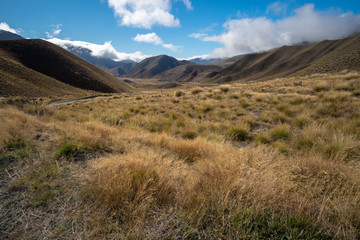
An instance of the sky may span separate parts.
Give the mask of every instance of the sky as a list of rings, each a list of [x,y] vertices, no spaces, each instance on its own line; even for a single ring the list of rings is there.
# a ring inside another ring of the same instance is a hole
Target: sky
[[[243,54],[264,51],[285,45],[290,45],[342,38],[360,32],[360,4],[358,0],[348,1],[344,0],[312,1],[293,0],[277,1],[256,0],[252,1],[229,0],[51,0],[0,0],[0,29],[7,30],[27,38],[41,38],[66,48],[70,46],[79,46],[89,48],[94,56],[108,57],[117,60],[129,60],[139,61],[147,57],[165,54],[181,59],[189,59],[194,57],[209,58],[223,58]]]

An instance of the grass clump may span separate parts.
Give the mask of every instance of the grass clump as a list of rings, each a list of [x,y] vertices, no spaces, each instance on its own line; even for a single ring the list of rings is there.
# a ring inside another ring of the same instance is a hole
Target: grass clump
[[[290,125],[286,124],[281,124],[276,126],[270,130],[270,135],[273,141],[274,140],[286,140],[290,138],[291,136],[291,129]]]
[[[321,82],[317,82],[314,87],[313,89],[315,92],[328,91],[331,89],[330,83],[326,81],[319,81]]]
[[[194,131],[190,130],[186,130],[181,133],[181,137],[185,139],[195,139],[197,137],[197,133]]]
[[[86,159],[86,154],[89,154],[98,150],[100,150],[100,148],[96,147],[91,149],[88,145],[87,147],[84,143],[70,144],[72,143],[64,143],[58,150],[55,154],[56,159],[61,159],[72,160],[77,161]]]
[[[176,90],[178,91],[175,91],[174,96],[176,97],[180,97],[185,95],[186,94],[182,91],[180,90]]]
[[[164,175],[159,172],[163,168],[157,160],[152,158],[152,152],[146,156],[142,154],[138,155],[128,155],[120,158],[116,156],[100,159],[92,164],[92,170],[94,177],[90,180],[87,196],[100,207],[105,206],[106,212],[104,213],[123,221],[132,222],[131,219],[136,219],[145,217],[148,212],[157,207],[160,207],[169,203],[173,197],[174,190],[167,180]]]
[[[220,87],[221,92],[226,93],[229,91],[229,87],[222,86],[224,87]]]
[[[191,94],[196,95],[202,92],[204,92],[200,89],[195,89],[191,91]]]
[[[231,140],[238,141],[245,141],[249,139],[250,138],[249,131],[249,127],[244,127],[246,126],[239,127],[236,126],[232,127],[228,130],[227,135]]]

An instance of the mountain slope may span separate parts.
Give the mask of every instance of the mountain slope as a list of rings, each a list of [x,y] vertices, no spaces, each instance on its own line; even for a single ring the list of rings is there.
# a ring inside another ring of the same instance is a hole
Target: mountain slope
[[[125,83],[91,64],[58,46],[42,40],[29,40],[0,41],[0,54],[2,67],[0,74],[1,86],[9,86],[2,90],[1,94],[13,95],[15,91],[17,95],[36,96],[41,96],[50,95],[59,91],[57,95],[61,95],[64,91],[70,93],[74,90],[74,93],[85,92],[82,90],[90,90],[109,93],[131,91],[132,88]],[[28,88],[22,89],[26,92],[19,91],[20,80],[24,86],[29,84]],[[47,92],[47,88],[52,89]]]
[[[26,67],[19,62],[13,59],[6,56],[4,52],[0,49],[0,96],[20,96],[33,97],[56,96],[79,94],[84,94],[87,92],[81,89],[73,87],[69,85],[56,80],[48,76]]]
[[[170,57],[166,55],[161,55],[159,56],[158,56],[147,58],[142,61],[134,66],[130,71],[123,75],[124,77],[135,78],[152,78],[155,76],[175,67],[190,63],[187,61],[179,61],[176,59],[172,57]]]
[[[21,37],[21,36],[7,31],[1,30],[0,31],[0,40],[16,40],[23,39],[23,37]]]
[[[360,34],[356,36],[338,40],[324,41],[305,46],[285,46],[262,53],[249,54],[241,56],[239,60],[229,66],[218,72],[214,71],[208,74],[208,81],[214,82],[245,81],[261,79],[267,79],[279,77],[284,77],[302,71],[304,74],[337,71],[348,69],[353,70],[360,70],[359,58],[360,44]]]
[[[220,66],[210,65],[209,65],[187,64],[185,65],[181,65],[177,67],[168,70],[156,76],[156,78],[157,78],[164,81],[173,82],[188,82],[193,80],[201,75],[202,73],[212,71],[221,70]]]

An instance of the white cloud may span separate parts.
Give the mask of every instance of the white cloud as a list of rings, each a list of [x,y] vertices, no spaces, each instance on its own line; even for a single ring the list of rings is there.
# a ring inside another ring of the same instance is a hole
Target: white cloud
[[[52,43],[60,46],[66,49],[70,47],[79,47],[88,49],[91,51],[91,55],[97,57],[102,57],[109,58],[116,61],[127,60],[132,60],[138,62],[150,56],[146,55],[145,55],[138,51],[133,53],[127,53],[119,52],[112,46],[111,42],[105,42],[103,45],[91,43],[83,41],[76,41],[66,40],[55,38],[51,38],[53,39],[46,39],[46,41],[48,41]]]
[[[109,7],[113,8],[116,17],[119,17],[120,21],[120,25],[127,26],[150,29],[152,26],[157,25],[169,27],[176,27],[180,26],[180,20],[174,17],[170,12],[172,6],[171,4],[171,0],[108,0]],[[192,9],[190,0],[182,0],[188,9]]]
[[[12,28],[5,22],[1,22],[0,25],[0,30],[2,30],[10,32],[16,34],[18,33],[18,31]]]
[[[137,34],[133,39],[134,41],[139,42],[152,43],[156,45],[160,45],[164,43],[163,42],[159,36],[156,33],[152,32],[154,33],[142,34]]]
[[[188,10],[193,10],[192,4],[190,0],[183,0],[183,2],[186,6]]]
[[[62,29],[61,28],[62,24],[58,24],[56,25],[52,25],[53,28],[51,32],[46,32],[47,38],[53,38],[61,33]]]
[[[360,32],[360,15],[355,15],[351,12],[344,13],[337,11],[320,12],[315,10],[313,4],[307,4],[295,10],[293,15],[276,21],[269,19],[265,17],[236,19],[227,21],[223,26],[226,30],[224,34],[210,36],[206,34],[192,34],[191,37],[199,38],[204,41],[215,41],[225,46],[215,49],[211,55],[213,57],[228,57],[236,55],[266,50],[284,45],[292,45],[307,42],[314,42],[326,39],[338,39]]]
[[[137,34],[133,39],[134,41],[139,42],[151,43],[156,45],[160,45],[165,48],[171,50],[175,52],[179,51],[181,48],[180,46],[176,46],[172,44],[168,44],[163,42],[163,41],[157,34],[153,32],[154,33],[142,34]]]
[[[185,58],[180,58],[177,60],[185,60],[189,61],[195,59],[199,59],[206,60],[211,59],[211,56],[208,54],[204,54],[206,55],[197,55]]]
[[[198,39],[202,39],[208,36],[208,34],[204,33],[193,33],[188,36],[194,38]]]
[[[267,7],[266,11],[267,15],[269,13],[273,13],[278,15],[281,14],[286,14],[287,9],[287,5],[286,3],[278,2],[274,2],[270,4]]]

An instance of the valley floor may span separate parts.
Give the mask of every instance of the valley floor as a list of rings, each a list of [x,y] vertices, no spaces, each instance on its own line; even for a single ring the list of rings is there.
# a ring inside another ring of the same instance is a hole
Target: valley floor
[[[136,95],[124,94],[55,106],[39,103],[0,104],[0,233],[4,239],[199,239],[360,239],[360,74],[352,72],[280,79],[263,82],[182,89]]]

